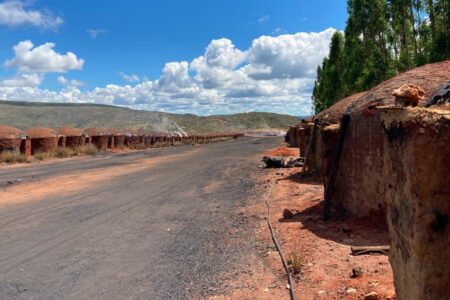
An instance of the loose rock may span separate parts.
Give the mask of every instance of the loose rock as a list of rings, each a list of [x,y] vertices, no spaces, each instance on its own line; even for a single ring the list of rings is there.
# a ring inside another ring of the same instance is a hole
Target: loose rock
[[[367,294],[364,297],[365,300],[378,300],[379,298],[377,293],[375,292],[371,292]]]
[[[416,85],[410,84],[406,84],[404,85],[403,85],[399,88],[394,90],[393,92],[393,96],[395,96],[395,105],[403,107],[408,106],[417,106],[418,102],[426,99],[426,95],[424,90],[420,87]]]
[[[350,277],[353,278],[357,278],[362,276],[363,274],[363,272],[361,268],[353,268],[352,271],[352,273]]]

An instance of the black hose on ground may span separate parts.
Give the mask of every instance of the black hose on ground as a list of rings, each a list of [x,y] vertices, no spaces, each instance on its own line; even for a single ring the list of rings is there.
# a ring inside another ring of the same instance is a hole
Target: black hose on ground
[[[272,226],[270,219],[270,207],[268,202],[267,200],[265,201],[267,208],[267,219],[272,239],[279,253],[282,262],[286,272],[288,276],[288,281],[290,293],[290,296],[291,300],[295,300],[295,296],[293,284],[293,281],[286,261],[285,261],[283,253],[279,243],[275,235],[275,232]]]

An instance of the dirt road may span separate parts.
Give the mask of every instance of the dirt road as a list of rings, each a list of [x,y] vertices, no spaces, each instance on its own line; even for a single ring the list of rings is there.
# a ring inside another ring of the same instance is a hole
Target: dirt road
[[[210,295],[222,288],[220,274],[238,268],[241,256],[253,250],[253,238],[245,230],[245,222],[236,211],[243,206],[254,185],[250,174],[259,167],[260,153],[280,143],[279,139],[248,138],[224,143],[153,150],[22,166],[0,167],[0,299],[180,299]]]

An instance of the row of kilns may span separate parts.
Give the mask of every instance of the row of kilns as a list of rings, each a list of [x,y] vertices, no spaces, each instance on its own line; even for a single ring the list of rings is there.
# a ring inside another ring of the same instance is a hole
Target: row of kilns
[[[189,137],[176,135],[175,136],[160,132],[147,132],[125,131],[116,129],[104,128],[91,128],[83,129],[68,127],[59,128],[58,130],[42,127],[38,127],[23,131],[13,127],[5,125],[0,125],[0,152],[10,152],[21,153],[27,156],[42,152],[55,152],[58,147],[63,148],[76,148],[88,144],[94,145],[98,150],[103,151],[110,149],[118,149],[125,148],[138,149],[147,148],[155,146],[168,146],[173,145],[178,142],[204,143],[208,140],[212,140],[222,138],[233,138],[242,137],[243,133],[235,133],[194,136]]]

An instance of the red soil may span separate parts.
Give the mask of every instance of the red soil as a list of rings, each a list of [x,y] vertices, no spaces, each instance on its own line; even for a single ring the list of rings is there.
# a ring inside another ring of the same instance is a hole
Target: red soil
[[[295,147],[279,147],[266,153],[267,156],[280,156],[289,157],[287,156],[299,157],[300,155],[299,148]]]
[[[299,170],[289,169],[281,172],[274,170],[268,170],[267,178],[272,186],[272,195],[270,202],[272,213],[272,223],[282,244],[283,251],[286,256],[293,252],[300,256],[302,263],[302,271],[295,285],[295,292],[304,299],[363,299],[365,294],[374,291],[378,294],[380,299],[392,299],[394,294],[393,277],[387,255],[377,255],[352,256],[350,247],[354,245],[372,246],[389,244],[387,229],[367,219],[359,220],[348,218],[333,218],[325,223],[321,220],[323,193],[323,186],[320,181],[315,178],[300,178],[297,174]],[[283,211],[286,207],[294,213],[294,219],[283,219]],[[273,256],[268,259],[273,268],[279,268],[279,257]],[[351,278],[352,269],[361,269],[363,273],[360,278]],[[355,289],[356,293],[346,293],[351,288]]]
[[[302,178],[298,175],[302,168],[291,169],[264,169],[261,181],[261,191],[255,204],[246,207],[244,213],[248,216],[258,216],[255,227],[255,234],[263,246],[260,257],[249,257],[252,267],[242,275],[225,284],[232,288],[226,295],[213,297],[210,299],[290,299],[287,287],[287,278],[278,253],[272,243],[266,220],[267,208],[264,200],[269,201],[271,210],[271,221],[284,254],[287,260],[293,252],[301,258],[301,273],[295,277],[294,289],[298,299],[363,299],[367,293],[376,292],[379,299],[395,299],[392,270],[386,255],[369,255],[355,256],[351,255],[351,246],[380,246],[389,244],[387,229],[375,220],[337,217],[335,213],[327,223],[321,220],[323,196],[324,191],[321,179],[312,177]],[[294,214],[293,218],[283,219],[283,210],[288,209]],[[362,270],[362,275],[351,279],[352,269]],[[286,150],[275,149],[265,154],[269,156]]]

